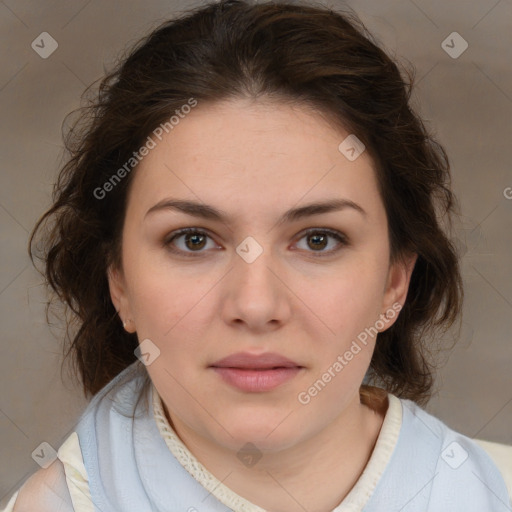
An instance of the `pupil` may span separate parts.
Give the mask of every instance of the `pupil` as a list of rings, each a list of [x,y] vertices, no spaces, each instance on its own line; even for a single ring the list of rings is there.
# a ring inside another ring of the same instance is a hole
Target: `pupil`
[[[192,235],[188,235],[186,236],[186,240],[187,242],[192,241],[192,244],[194,248],[202,248],[203,245],[204,247],[204,236],[202,235],[194,234]],[[203,240],[203,244],[200,243],[202,242],[196,243],[198,238],[202,238]]]
[[[324,242],[320,248],[324,248],[326,245],[326,238],[328,238],[324,235],[313,235],[309,238],[312,240],[315,240],[322,239],[323,241]],[[320,246],[316,245],[316,249],[317,248]],[[316,244],[316,242],[313,243]]]

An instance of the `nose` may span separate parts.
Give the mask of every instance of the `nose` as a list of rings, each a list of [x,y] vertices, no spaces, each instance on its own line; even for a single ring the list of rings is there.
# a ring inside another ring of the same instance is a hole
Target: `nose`
[[[225,322],[234,325],[245,326],[245,328],[254,332],[263,332],[276,329],[287,322],[291,314],[291,306],[290,301],[292,294],[286,283],[285,272],[272,255],[271,250],[258,250],[255,256],[253,245],[241,246],[233,259],[233,267],[226,277],[226,291],[222,312]],[[244,251],[248,246],[250,250]]]

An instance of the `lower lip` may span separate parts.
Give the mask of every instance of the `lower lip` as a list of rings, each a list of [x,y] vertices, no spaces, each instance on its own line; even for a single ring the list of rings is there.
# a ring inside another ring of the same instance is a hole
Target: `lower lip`
[[[301,369],[301,367],[277,368],[266,370],[253,370],[236,368],[222,367],[213,367],[214,370],[229,384],[243,391],[252,392],[260,392],[272,390],[290,380],[297,375]]]

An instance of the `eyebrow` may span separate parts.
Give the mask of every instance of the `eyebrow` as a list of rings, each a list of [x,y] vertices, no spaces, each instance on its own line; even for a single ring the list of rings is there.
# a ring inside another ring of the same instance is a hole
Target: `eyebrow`
[[[212,206],[194,201],[166,198],[154,205],[146,212],[145,217],[152,213],[159,211],[172,210],[181,212],[191,216],[217,221],[225,223],[229,217],[227,213]],[[347,199],[333,199],[320,202],[315,202],[299,207],[293,208],[284,213],[279,220],[278,224],[289,222],[293,222],[309,216],[338,211],[349,208],[354,210],[366,217],[367,213],[359,204]]]

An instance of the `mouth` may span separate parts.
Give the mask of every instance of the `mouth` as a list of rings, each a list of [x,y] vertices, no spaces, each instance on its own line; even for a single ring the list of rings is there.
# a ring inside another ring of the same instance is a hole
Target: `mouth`
[[[290,381],[302,371],[304,367],[293,361],[279,354],[271,353],[262,354],[257,356],[249,353],[237,353],[218,361],[210,366],[223,380],[226,383],[233,387],[246,392],[263,392],[272,390]]]
[[[278,367],[261,369],[249,368],[215,367],[211,367],[228,384],[240,390],[247,392],[262,392],[272,390],[293,379],[302,369],[302,367]]]

